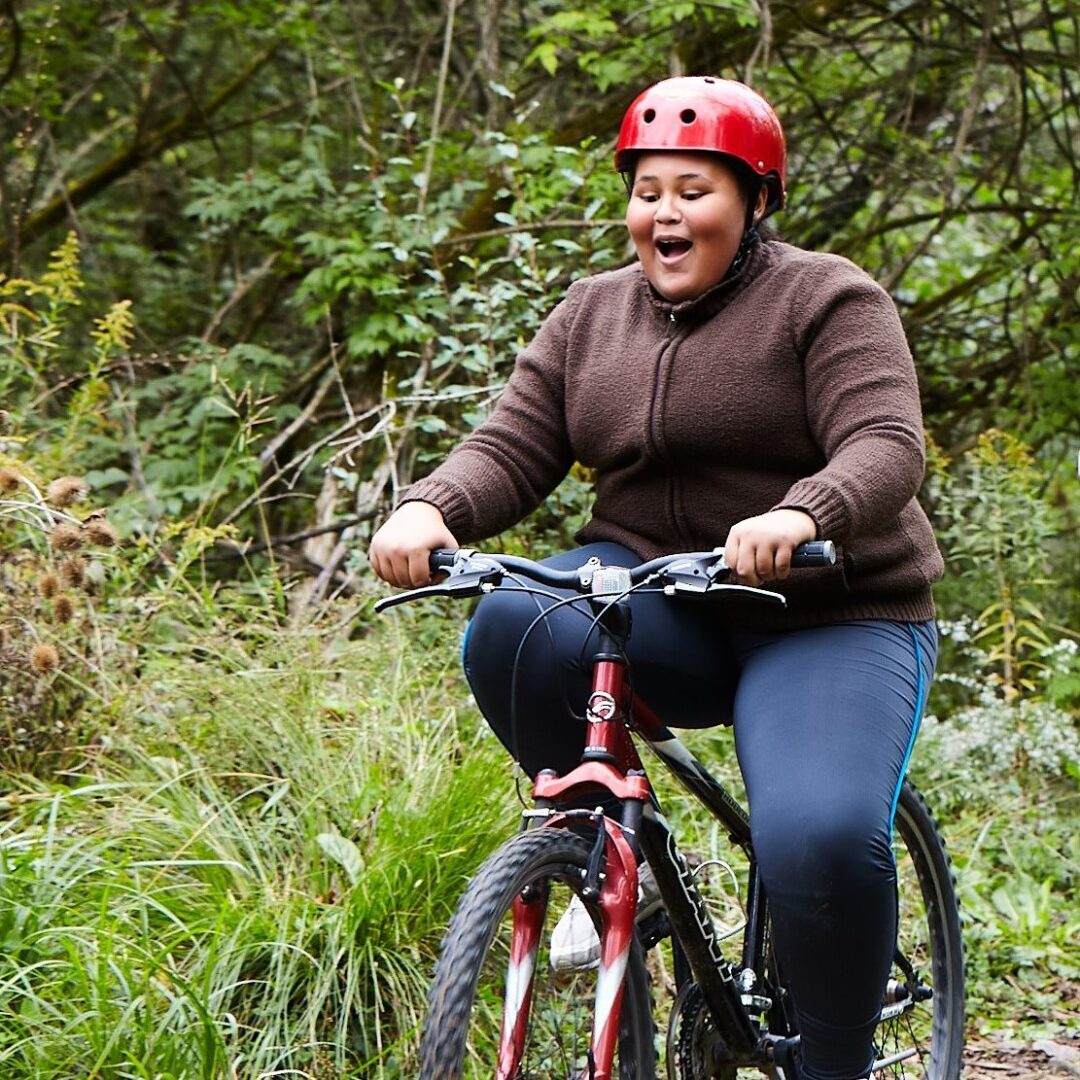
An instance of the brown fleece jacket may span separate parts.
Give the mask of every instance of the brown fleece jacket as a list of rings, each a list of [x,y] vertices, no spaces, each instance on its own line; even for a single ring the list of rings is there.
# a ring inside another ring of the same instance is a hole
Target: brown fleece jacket
[[[642,557],[722,546],[732,524],[781,506],[805,511],[816,521],[819,537],[837,541],[843,556],[831,570],[797,571],[777,587],[790,599],[786,612],[756,604],[730,608],[728,618],[743,624],[783,628],[862,618],[919,620],[933,617],[930,584],[940,576],[943,564],[926,517],[915,500],[926,463],[915,368],[892,300],[870,277],[847,260],[771,241],[757,245],[740,274],[693,300],[672,306],[654,293],[638,264],[576,281],[522,354],[490,418],[448,456],[433,474],[410,487],[406,498],[433,503],[462,543],[491,536],[521,519],[552,491],[576,460],[595,471],[596,494],[592,517],[578,539],[621,542]]]

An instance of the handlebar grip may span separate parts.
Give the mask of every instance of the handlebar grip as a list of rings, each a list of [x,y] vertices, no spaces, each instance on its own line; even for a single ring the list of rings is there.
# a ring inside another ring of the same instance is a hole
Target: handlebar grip
[[[450,549],[436,549],[431,552],[429,556],[429,566],[432,572],[437,572],[450,569],[453,565],[458,551]]]
[[[821,567],[834,565],[836,561],[836,554],[835,545],[831,540],[808,542],[798,545],[793,554],[792,567]]]

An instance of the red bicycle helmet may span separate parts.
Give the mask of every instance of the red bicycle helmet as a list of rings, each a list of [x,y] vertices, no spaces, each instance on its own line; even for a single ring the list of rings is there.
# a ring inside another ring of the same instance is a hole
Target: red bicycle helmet
[[[614,161],[619,172],[629,172],[629,160],[632,153],[653,150],[685,150],[716,152],[737,158],[763,179],[769,191],[766,215],[784,204],[786,173],[786,144],[782,126],[774,110],[762,96],[741,82],[709,76],[668,78],[648,88],[635,99],[622,119]]]

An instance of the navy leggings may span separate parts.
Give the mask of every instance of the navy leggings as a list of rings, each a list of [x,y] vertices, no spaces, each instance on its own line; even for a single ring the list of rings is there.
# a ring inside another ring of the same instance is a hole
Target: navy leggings
[[[733,724],[738,758],[747,789],[753,842],[773,914],[775,946],[799,1015],[806,1080],[846,1080],[866,1076],[873,1059],[871,1040],[893,954],[896,925],[895,868],[891,850],[893,815],[934,667],[937,645],[934,624],[867,620],[782,632],[750,631],[729,626],[718,602],[640,594],[632,598],[633,626],[628,649],[635,689],[673,728]],[[526,629],[539,613],[536,598],[502,589],[481,601],[467,631],[462,653],[466,674],[481,710],[496,734],[531,776],[547,766],[566,773],[577,763],[583,746],[584,726],[568,713],[567,700],[581,704],[588,680],[580,659],[588,620],[563,607],[534,627],[519,652]],[[632,566],[640,561],[630,550],[612,543],[598,543],[545,560],[556,568],[577,567],[594,554],[604,562]]]

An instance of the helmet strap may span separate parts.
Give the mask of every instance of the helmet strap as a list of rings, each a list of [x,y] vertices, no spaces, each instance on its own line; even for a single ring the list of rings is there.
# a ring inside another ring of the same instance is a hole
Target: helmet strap
[[[740,272],[753,248],[761,240],[757,228],[758,222],[754,216],[761,184],[757,184],[749,194],[744,225],[744,231],[735,256],[723,280],[728,281]]]
[[[727,281],[733,278],[741,271],[753,249],[760,240],[760,236],[754,223],[751,223],[744,232],[735,256],[722,281]]]

